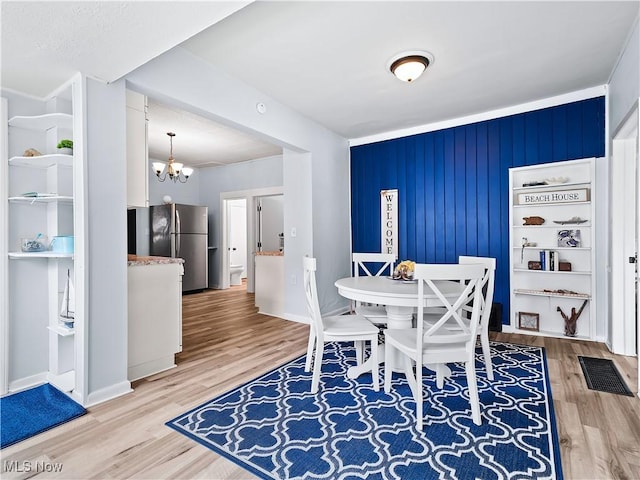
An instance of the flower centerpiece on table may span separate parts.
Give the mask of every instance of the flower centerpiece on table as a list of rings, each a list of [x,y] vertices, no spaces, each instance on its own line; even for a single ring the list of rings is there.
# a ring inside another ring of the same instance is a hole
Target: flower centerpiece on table
[[[405,260],[399,263],[395,268],[393,274],[393,278],[396,279],[409,280],[413,280],[415,261]]]

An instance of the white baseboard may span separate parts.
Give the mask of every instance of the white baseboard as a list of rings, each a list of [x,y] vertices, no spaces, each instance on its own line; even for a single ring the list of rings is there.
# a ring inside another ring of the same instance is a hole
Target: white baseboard
[[[171,354],[164,357],[133,366],[128,366],[128,377],[129,381],[133,381],[164,371],[171,369],[176,367],[174,354]]]
[[[124,381],[110,386],[109,386],[91,393],[87,396],[87,400],[84,406],[87,407],[93,406],[129,393],[134,392],[129,381]]]
[[[305,316],[298,315],[296,314],[284,313],[282,317],[279,317],[286,320],[293,321],[298,323],[309,324],[309,318]]]
[[[42,384],[47,383],[47,372],[41,372],[41,373],[20,379],[14,380],[9,383],[9,393],[14,393],[32,387]]]
[[[515,333],[515,331],[512,325],[510,324],[506,324],[508,325],[503,324],[502,327],[502,333]]]
[[[260,313],[262,315],[270,316],[283,319],[287,319],[285,316],[285,314],[281,312],[279,313],[272,313],[267,311],[259,310],[258,313]]]

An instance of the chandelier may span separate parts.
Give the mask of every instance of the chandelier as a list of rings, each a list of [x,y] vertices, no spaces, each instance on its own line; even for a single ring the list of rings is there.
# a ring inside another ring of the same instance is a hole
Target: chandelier
[[[175,182],[185,183],[193,172],[193,168],[188,167],[184,167],[182,163],[176,162],[173,156],[173,148],[172,141],[176,134],[172,132],[167,132],[167,134],[170,138],[170,155],[167,163],[161,162],[153,162],[152,167],[160,182],[164,182],[168,178]]]

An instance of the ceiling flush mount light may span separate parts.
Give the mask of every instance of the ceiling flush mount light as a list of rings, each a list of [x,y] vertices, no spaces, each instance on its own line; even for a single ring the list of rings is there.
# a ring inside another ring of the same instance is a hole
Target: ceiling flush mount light
[[[410,51],[408,52],[404,52],[391,58],[388,63],[388,68],[391,73],[401,80],[409,83],[414,81],[421,76],[428,66],[434,62],[434,58],[431,53],[424,51]]]
[[[176,134],[172,132],[167,132],[167,134],[170,138],[170,155],[167,163],[161,162],[153,162],[152,167],[160,182],[164,182],[168,178],[175,182],[185,183],[193,172],[193,168],[188,167],[184,167],[182,163],[176,162],[173,156],[173,152],[172,141]]]

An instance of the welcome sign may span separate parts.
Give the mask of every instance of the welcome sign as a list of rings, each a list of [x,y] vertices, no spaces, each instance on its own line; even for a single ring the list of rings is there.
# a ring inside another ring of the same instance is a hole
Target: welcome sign
[[[380,191],[381,199],[381,252],[387,254],[391,253],[398,257],[398,189],[384,190]]]
[[[589,189],[582,189],[560,190],[543,192],[521,193],[518,196],[518,204],[523,205],[545,204],[552,203],[561,203],[584,202],[589,200]]]

